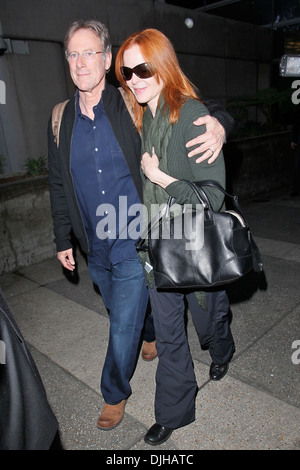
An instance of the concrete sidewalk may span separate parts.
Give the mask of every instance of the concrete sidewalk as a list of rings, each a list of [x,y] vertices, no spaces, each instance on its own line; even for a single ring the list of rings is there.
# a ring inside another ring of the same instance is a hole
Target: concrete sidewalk
[[[96,421],[104,402],[98,388],[106,350],[109,324],[101,298],[92,285],[84,259],[78,257],[78,276],[66,278],[56,258],[0,277],[0,286],[37,365],[46,389],[49,401],[58,420],[63,448],[67,450],[93,449],[104,450],[193,450],[233,449],[238,450],[277,450],[300,449],[300,373],[300,198],[292,198],[276,192],[241,203],[263,257],[265,271],[262,277],[251,274],[228,288],[231,301],[232,329],[236,345],[236,351],[228,373],[220,382],[209,381],[210,358],[207,351],[201,351],[192,322],[188,320],[188,335],[199,386],[197,401],[196,421],[191,425],[174,431],[171,438],[165,443],[155,448],[145,445],[143,435],[154,422],[153,408],[157,359],[147,364],[140,357],[132,382],[133,392],[127,403],[125,418],[117,428],[109,432],[97,429]]]

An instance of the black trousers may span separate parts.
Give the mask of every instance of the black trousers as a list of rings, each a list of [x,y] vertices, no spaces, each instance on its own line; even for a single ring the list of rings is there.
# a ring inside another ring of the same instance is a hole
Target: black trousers
[[[223,355],[221,363],[226,362],[232,357],[234,346],[228,319],[228,300],[225,291],[214,292],[205,294],[209,309],[205,310],[200,307],[193,292],[185,295],[179,292],[156,291],[155,287],[149,289],[150,298],[154,322],[156,338],[156,345],[159,359],[156,376],[155,411],[156,423],[174,429],[189,424],[195,420],[195,400],[198,388],[191,356],[186,334],[184,312],[185,314],[185,297],[189,305],[199,339],[202,345],[207,341],[211,342],[210,351],[214,360],[220,357],[221,351]],[[221,348],[218,343],[222,343]]]
[[[227,363],[231,360],[235,350],[234,342],[230,327],[228,315],[229,311],[229,301],[226,291],[217,291],[213,292],[207,292],[205,296],[207,308],[201,307],[194,294],[188,295],[188,306],[191,313],[193,322],[199,339],[200,344],[203,349],[208,349],[212,360],[215,364],[222,365]]]

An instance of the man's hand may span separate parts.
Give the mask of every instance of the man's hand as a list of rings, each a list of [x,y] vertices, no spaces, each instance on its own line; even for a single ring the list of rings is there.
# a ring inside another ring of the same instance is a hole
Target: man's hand
[[[73,251],[71,247],[70,249],[63,251],[57,253],[57,257],[63,266],[64,267],[69,270],[72,271],[75,269],[75,261],[73,257]]]
[[[223,127],[216,118],[209,115],[207,115],[197,119],[193,124],[199,126],[206,125],[206,132],[202,134],[188,142],[187,141],[186,147],[188,148],[198,144],[200,146],[188,153],[188,157],[194,156],[200,153],[204,154],[196,160],[196,163],[199,163],[209,158],[208,163],[212,163],[218,156],[220,152],[225,141],[225,131]]]

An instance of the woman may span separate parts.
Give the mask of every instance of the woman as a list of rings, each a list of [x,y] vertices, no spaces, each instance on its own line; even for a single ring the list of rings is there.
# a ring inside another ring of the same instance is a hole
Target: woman
[[[116,58],[116,75],[128,95],[135,113],[135,123],[142,136],[142,156],[141,167],[144,174],[144,204],[150,217],[152,204],[162,204],[167,202],[169,196],[175,197],[178,204],[198,204],[198,200],[189,186],[181,180],[199,181],[209,179],[217,181],[225,187],[225,169],[223,155],[210,164],[206,163],[196,164],[196,157],[187,159],[186,141],[192,139],[199,131],[192,125],[196,117],[207,115],[208,111],[198,97],[195,89],[181,70],[174,50],[169,40],[160,31],[148,29],[130,36],[121,47]],[[202,314],[205,309],[206,294],[200,292],[191,293],[156,291],[153,274],[145,271],[154,319],[158,355],[159,359],[156,376],[155,412],[156,422],[145,435],[145,442],[151,445],[157,445],[166,441],[174,429],[191,423],[195,418],[195,398],[198,389],[185,330],[184,317],[184,297],[196,312],[197,306]],[[215,303],[223,304],[220,308],[226,346],[226,360],[230,361],[233,351],[233,342],[227,319],[228,305],[226,292],[220,291],[215,294]],[[209,188],[206,191],[214,210],[220,210],[223,204],[223,195],[220,191]],[[199,337],[209,336],[210,332],[199,331],[200,326],[195,324]],[[144,112],[140,104],[146,104]],[[214,320],[210,325],[215,322],[216,312],[214,310]]]

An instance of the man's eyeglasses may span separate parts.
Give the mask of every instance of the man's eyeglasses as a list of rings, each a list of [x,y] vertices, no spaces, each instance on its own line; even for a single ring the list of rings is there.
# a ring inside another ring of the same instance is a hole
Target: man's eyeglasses
[[[138,65],[133,68],[131,68],[123,66],[121,68],[121,73],[125,81],[127,81],[131,80],[133,73],[139,78],[144,79],[152,77],[155,73],[151,64],[145,63],[143,63]]]
[[[66,57],[68,61],[73,62],[77,61],[79,54],[83,59],[88,60],[92,59],[96,54],[104,53],[102,52],[104,51],[85,51],[81,53],[77,52],[68,53],[68,51],[66,51]]]

